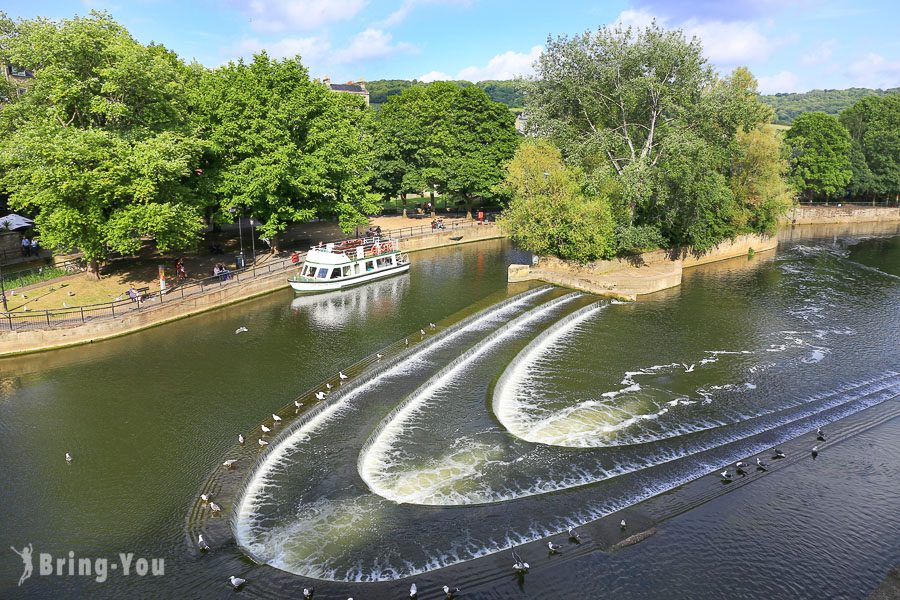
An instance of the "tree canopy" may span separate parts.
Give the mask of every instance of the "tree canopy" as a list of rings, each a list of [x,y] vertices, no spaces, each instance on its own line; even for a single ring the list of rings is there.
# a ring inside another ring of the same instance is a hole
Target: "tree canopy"
[[[759,101],[754,77],[743,67],[723,78],[716,75],[703,56],[699,40],[687,40],[681,31],[663,29],[654,23],[645,28],[606,27],[571,37],[550,38],[536,66],[537,74],[530,87],[527,108],[532,134],[545,137],[560,149],[566,163],[580,170],[587,194],[606,197],[617,221],[616,246],[621,250],[645,248],[651,242],[692,246],[703,251],[727,237],[746,231],[767,230],[790,203],[790,194],[783,183],[779,151],[769,164],[752,155],[764,139],[761,133],[743,142],[738,138],[772,120],[772,111]],[[733,178],[739,168],[746,178],[767,177],[767,185],[750,189]]]
[[[106,14],[93,12],[88,16],[55,22],[39,19],[14,23],[4,16],[0,49],[4,61],[32,69],[36,77],[26,93],[13,99],[0,113],[0,184],[9,195],[11,208],[32,212],[45,245],[65,250],[81,249],[94,268],[110,251],[135,252],[143,236],[153,237],[162,250],[179,247],[196,239],[202,224],[193,190],[193,177],[204,145],[191,131],[185,101],[185,89],[192,74],[171,52],[158,45],[142,46]]]
[[[811,200],[816,197],[830,198],[843,195],[851,179],[851,145],[850,134],[837,117],[819,112],[810,112],[799,116],[785,136],[790,152],[791,178],[796,188]]]
[[[900,192],[900,92],[880,97],[870,96],[861,99],[841,113],[840,120],[849,132],[851,140],[851,165],[852,175],[850,190],[855,196],[872,198],[889,196],[896,197]]]
[[[376,122],[377,138],[373,168],[375,189],[386,196],[400,195],[434,189],[457,198],[470,206],[476,199],[497,195],[496,187],[503,178],[505,165],[512,157],[518,142],[513,116],[504,105],[491,101],[485,92],[475,87],[460,88],[452,83],[439,82],[424,86],[411,87],[399,95],[391,97],[378,114]]]

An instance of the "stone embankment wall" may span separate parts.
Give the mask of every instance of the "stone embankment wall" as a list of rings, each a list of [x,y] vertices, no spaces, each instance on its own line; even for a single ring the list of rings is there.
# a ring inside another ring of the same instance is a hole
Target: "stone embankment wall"
[[[743,235],[731,240],[727,240],[706,252],[697,254],[690,249],[661,250],[610,260],[597,261],[583,265],[550,257],[541,257],[537,265],[510,265],[507,279],[512,282],[536,279],[600,295],[632,300],[641,295],[649,294],[680,285],[684,269],[708,263],[746,255],[775,249],[778,242],[776,237],[753,235]]]
[[[848,205],[810,206],[798,205],[789,214],[786,221],[794,225],[815,224],[846,223],[879,222],[900,221],[900,207],[869,207],[854,205]]]

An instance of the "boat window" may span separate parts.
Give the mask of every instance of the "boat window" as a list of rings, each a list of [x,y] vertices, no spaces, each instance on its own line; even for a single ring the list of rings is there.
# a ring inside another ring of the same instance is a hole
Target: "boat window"
[[[329,269],[325,267],[320,267],[318,271],[317,277],[321,279],[326,279],[328,275]]]
[[[369,260],[370,261],[366,261],[366,271],[371,271],[375,269],[375,261]]]
[[[353,265],[355,274],[359,274],[360,272],[360,268],[361,268],[359,263],[357,263]]]
[[[342,276],[346,277],[351,275],[351,268],[350,266],[346,266],[342,268]]]
[[[334,268],[331,274],[331,279],[336,279],[341,277],[341,268],[337,267],[335,268]]]
[[[311,278],[315,277],[316,269],[316,267],[311,265],[307,265],[304,275]]]

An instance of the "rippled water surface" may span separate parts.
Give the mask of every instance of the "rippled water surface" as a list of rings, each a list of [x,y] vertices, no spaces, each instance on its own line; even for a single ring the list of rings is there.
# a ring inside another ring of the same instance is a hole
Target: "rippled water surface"
[[[619,304],[548,286],[505,286],[506,264],[527,259],[504,241],[415,254],[411,275],[328,296],[294,298],[287,292],[92,347],[0,362],[0,456],[3,466],[3,545],[32,543],[45,551],[166,556],[172,568],[158,581],[112,578],[104,585],[59,577],[14,587],[22,563],[10,551],[0,567],[0,595],[31,597],[80,592],[112,597],[124,594],[205,596],[228,592],[221,582],[242,562],[237,547],[196,561],[184,549],[184,513],[200,483],[242,431],[256,430],[267,414],[337,371],[409,335],[416,343],[404,361],[372,367],[298,422],[251,478],[234,523],[239,543],[249,554],[282,570],[320,580],[319,589],[352,593],[355,581],[388,581],[412,575],[440,580],[440,567],[471,563],[472,597],[759,597],[862,597],[900,557],[897,493],[897,419],[890,419],[900,391],[900,237],[835,237],[784,242],[778,251],[689,270],[681,287],[637,303]],[[816,461],[794,463],[723,496],[685,490],[659,499],[653,518],[668,518],[648,541],[613,555],[595,553],[537,567],[526,585],[490,575],[492,557],[508,548],[583,524],[671,490],[734,462],[802,436],[819,426],[834,427],[842,440]],[[852,574],[839,577],[829,570],[834,563]],[[67,450],[77,458],[71,467],[60,459]],[[677,517],[679,501],[695,508]],[[239,324],[251,331],[234,337]]]

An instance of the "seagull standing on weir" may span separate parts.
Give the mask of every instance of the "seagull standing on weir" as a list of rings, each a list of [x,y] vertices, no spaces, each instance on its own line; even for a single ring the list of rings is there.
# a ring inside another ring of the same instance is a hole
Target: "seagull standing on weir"
[[[459,587],[451,589],[448,585],[444,585],[442,589],[445,594],[446,600],[452,600],[456,594],[460,591]]]
[[[819,441],[825,441],[825,437],[824,432],[820,426],[818,429],[817,427],[817,438],[815,438]]]
[[[728,482],[732,481],[733,477],[729,471],[725,470],[720,473],[721,476],[723,481],[727,481]]]
[[[234,465],[237,461],[237,459],[228,459],[222,463],[226,468],[230,469],[234,467]]]
[[[417,587],[415,583],[412,583],[410,587],[409,597],[413,599],[417,598]]]
[[[561,548],[562,547],[558,545],[553,543],[552,541],[548,541],[547,546],[548,544],[549,553],[552,554],[558,554]]]
[[[246,583],[245,579],[231,575],[229,578],[230,583],[234,589],[239,589],[242,585]]]
[[[529,567],[528,563],[523,561],[521,557],[514,551],[512,551],[513,557],[515,561],[513,568],[518,574],[522,575],[528,571]]]
[[[381,360],[383,357],[383,355],[379,353],[376,353],[376,356],[377,360]]]
[[[620,522],[620,529],[624,530],[627,528],[627,524],[625,519],[622,519]]]
[[[314,588],[304,588],[303,591],[303,596],[304,600],[311,600],[313,597],[314,592]]]
[[[773,459],[782,459],[786,457],[785,453],[779,449],[775,449],[774,452]]]
[[[258,444],[261,446],[265,446],[269,445],[269,442],[262,439],[258,439]]]
[[[240,446],[241,445],[243,445],[245,441],[245,439],[243,435],[241,434],[239,434],[238,438]]]
[[[814,459],[817,457],[818,453],[818,446],[813,446],[811,453],[812,458]]]
[[[431,329],[435,329],[436,327],[436,325],[432,322],[430,322],[429,325]]]
[[[209,546],[205,541],[202,534],[201,533],[198,537],[198,546],[200,550],[204,552],[209,551],[210,547]]]
[[[303,405],[303,403],[298,400],[295,400],[294,403],[295,407],[298,408],[302,407]]]
[[[341,381],[348,379],[348,376],[346,375],[341,371],[339,373],[339,377]]]
[[[569,527],[568,532],[569,540],[576,543],[580,543],[580,536],[577,531]]]
[[[279,416],[273,413],[272,416],[274,423],[278,423],[282,421],[282,418]]]
[[[316,399],[320,401],[323,400],[324,400],[325,396],[326,396],[324,392],[320,391],[317,391],[315,395]]]
[[[761,459],[757,457],[756,459],[757,469],[759,470],[766,471],[767,469],[767,464],[762,461],[761,460]]]
[[[214,513],[218,513],[221,511],[221,507],[215,503],[213,502],[209,502],[209,506],[210,510]]]
[[[201,499],[204,503],[205,503],[209,502],[211,498],[211,495],[206,493],[200,495]]]
[[[328,383],[326,383],[326,389],[330,391],[333,387],[332,384]]]
[[[270,428],[263,424],[262,426],[261,424],[261,430],[265,433],[267,433],[271,431],[271,428]]]
[[[65,459],[68,464],[71,464],[73,459],[70,453],[66,452],[65,455]]]

